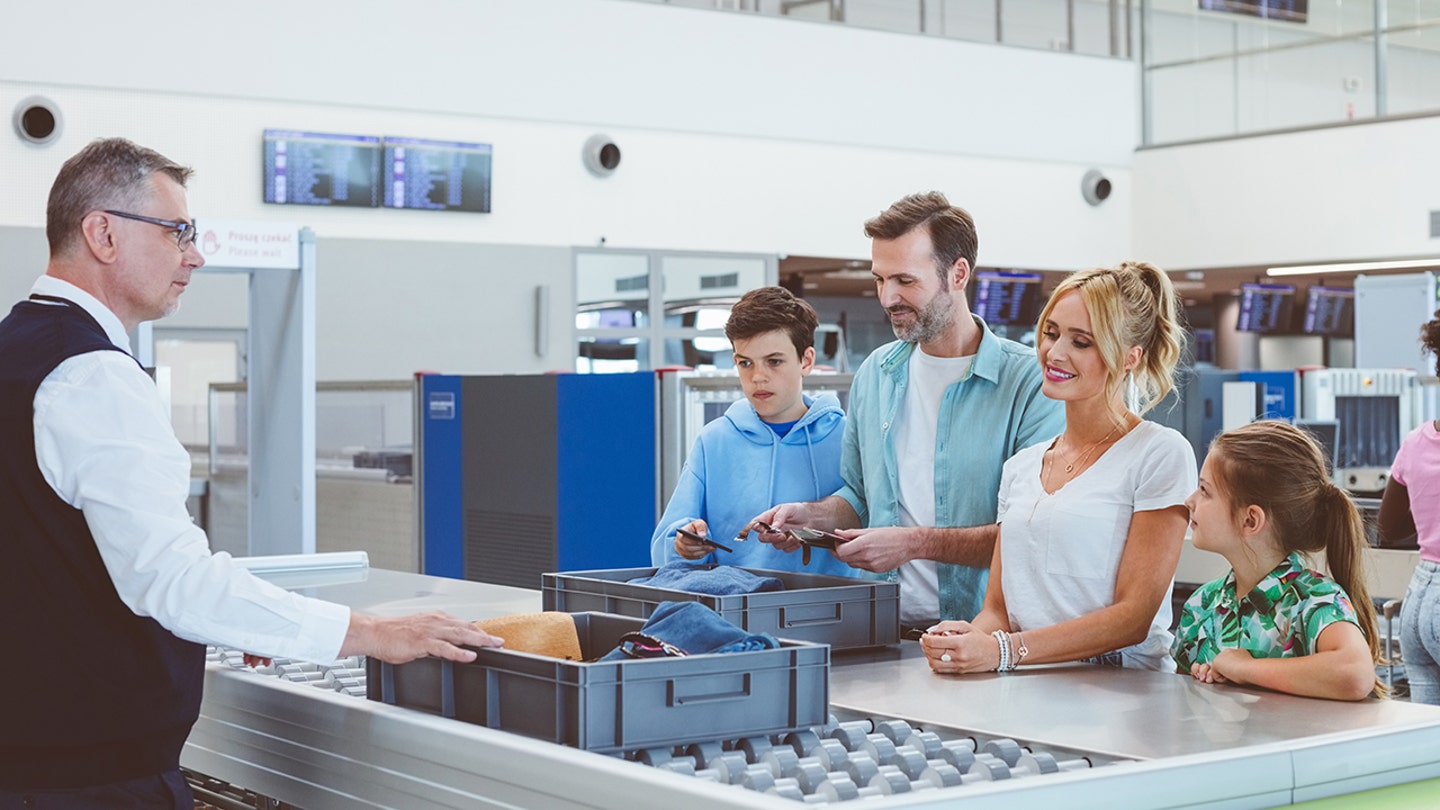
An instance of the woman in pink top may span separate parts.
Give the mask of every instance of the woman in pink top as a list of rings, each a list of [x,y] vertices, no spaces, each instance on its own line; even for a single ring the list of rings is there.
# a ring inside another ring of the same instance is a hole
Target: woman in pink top
[[[1379,532],[1386,540],[1399,540],[1416,534],[1420,558],[1404,598],[1401,613],[1401,651],[1409,681],[1412,703],[1440,704],[1440,633],[1440,421],[1427,421],[1411,432],[1404,440],[1393,463],[1379,513]],[[1440,310],[1421,329],[1421,343],[1437,357],[1437,372],[1440,372]]]

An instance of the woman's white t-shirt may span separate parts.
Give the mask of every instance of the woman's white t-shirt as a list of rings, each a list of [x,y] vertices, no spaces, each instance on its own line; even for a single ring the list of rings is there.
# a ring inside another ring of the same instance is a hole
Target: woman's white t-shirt
[[[1012,631],[1040,628],[1073,619],[1113,604],[1119,565],[1134,513],[1181,505],[1197,486],[1197,471],[1193,449],[1180,432],[1153,422],[1142,421],[1090,466],[1051,495],[1041,486],[1041,466],[1048,442],[1024,449],[1005,462],[999,494],[998,520],[1001,524],[1002,586]],[[1126,665],[1173,672],[1175,663],[1169,658],[1171,609],[1168,589],[1144,641],[1122,651]]]

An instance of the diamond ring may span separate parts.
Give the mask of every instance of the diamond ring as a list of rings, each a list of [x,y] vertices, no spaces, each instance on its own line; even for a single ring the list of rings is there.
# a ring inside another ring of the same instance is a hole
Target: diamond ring
[[[946,652],[940,656],[940,661],[949,663],[952,659],[950,653]]]

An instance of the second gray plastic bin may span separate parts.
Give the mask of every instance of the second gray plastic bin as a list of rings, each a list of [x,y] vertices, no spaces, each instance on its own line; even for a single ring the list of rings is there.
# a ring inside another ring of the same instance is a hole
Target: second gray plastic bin
[[[632,579],[651,576],[658,570],[652,567],[547,573],[542,575],[542,595],[544,610],[603,612],[648,618],[660,603],[668,601],[699,601],[748,632],[830,645],[835,650],[884,646],[900,642],[899,583],[752,568],[742,569],[763,577],[775,577],[785,584],[785,590],[735,595],[710,595],[628,583]]]

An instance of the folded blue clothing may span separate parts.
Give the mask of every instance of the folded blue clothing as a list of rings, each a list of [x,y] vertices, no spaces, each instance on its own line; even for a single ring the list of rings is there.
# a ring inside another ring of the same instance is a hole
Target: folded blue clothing
[[[688,654],[743,652],[778,648],[781,642],[767,633],[749,633],[725,619],[708,607],[698,602],[661,602],[642,628],[641,633],[672,645]],[[601,657],[601,661],[624,660],[630,657],[618,648]]]
[[[722,565],[693,564],[682,560],[675,560],[659,568],[652,576],[629,580],[629,584],[646,585],[709,595],[731,595],[782,590],[785,584],[775,577],[762,577],[737,567]]]

